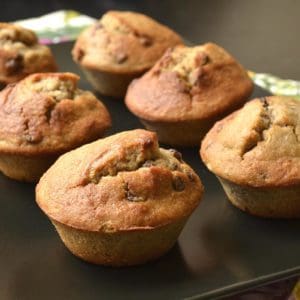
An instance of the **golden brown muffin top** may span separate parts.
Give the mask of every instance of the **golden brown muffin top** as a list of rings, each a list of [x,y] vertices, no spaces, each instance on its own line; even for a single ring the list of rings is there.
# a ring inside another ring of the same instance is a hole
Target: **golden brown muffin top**
[[[60,157],[50,169],[44,174],[36,188],[36,200],[41,209],[52,219],[75,228],[92,231],[111,231],[134,230],[140,228],[146,229],[165,225],[190,215],[198,204],[203,192],[203,187],[199,178],[193,170],[182,161],[180,153],[174,150],[159,149],[156,134],[149,131],[138,129],[117,134],[89,144],[67,153]]]
[[[161,57],[167,48],[182,43],[181,38],[169,28],[142,14],[128,11],[109,11],[103,15],[99,21],[81,33],[77,40],[72,52],[75,61],[84,67],[104,71],[119,73],[131,73],[142,72],[152,67],[157,60]]]
[[[260,187],[287,186],[300,183],[300,102],[296,100],[286,97],[273,96],[253,100],[245,105],[242,109],[230,115],[221,121],[216,123],[202,142],[201,151],[201,155],[203,160],[209,169],[217,175],[228,180],[238,184]]]
[[[0,92],[0,152],[14,153],[33,154],[59,153],[99,138],[111,124],[109,113],[104,106],[92,93],[78,89],[77,84],[79,77],[71,73],[39,73],[30,75],[18,83],[9,85]]]
[[[53,55],[48,47],[38,44],[37,36],[30,30],[8,23],[0,23],[0,83],[8,84],[19,80],[30,74],[37,72],[51,72],[57,70]]]
[[[196,120],[214,117],[242,104],[252,92],[253,85],[244,68],[238,63],[222,48],[212,43],[208,43],[201,46],[192,47],[180,46],[168,50],[160,60],[156,63],[154,67],[140,78],[132,82],[127,92],[126,99],[126,104],[133,113],[146,120],[155,121],[175,122],[186,120]]]

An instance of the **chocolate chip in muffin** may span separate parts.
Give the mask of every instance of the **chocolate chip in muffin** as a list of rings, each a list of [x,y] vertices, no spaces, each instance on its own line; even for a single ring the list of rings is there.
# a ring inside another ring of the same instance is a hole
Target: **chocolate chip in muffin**
[[[269,106],[269,105],[268,101],[266,97],[261,97],[260,100],[264,108],[268,108]]]
[[[23,56],[19,54],[16,56],[8,59],[5,64],[5,68],[7,75],[13,75],[22,70],[24,66],[23,63]]]
[[[157,76],[159,76],[161,72],[160,68],[158,67],[157,67],[153,69],[152,74],[152,75]],[[136,79],[135,81],[137,81]]]
[[[80,62],[83,58],[85,54],[85,51],[81,49],[79,49],[77,53],[76,59],[78,59],[76,60]]]
[[[185,183],[182,178],[178,176],[174,176],[172,182],[172,186],[174,190],[179,192],[184,190],[185,188]]]
[[[146,47],[150,47],[153,43],[153,39],[146,35],[143,35],[139,37],[139,40],[142,45]]]
[[[45,115],[47,121],[49,124],[51,119],[52,113],[52,112],[54,109],[56,105],[56,103],[54,102],[49,102],[49,103],[46,108]]]
[[[146,139],[144,145],[145,148],[148,149],[146,148],[151,148],[152,147],[154,143],[152,139]]]
[[[175,149],[169,149],[169,150],[173,155],[174,157],[180,161],[182,161],[182,154],[178,151]]]
[[[203,52],[198,52],[198,53],[195,57],[195,63],[197,66],[201,66],[205,65],[209,62],[209,58],[207,54]]]

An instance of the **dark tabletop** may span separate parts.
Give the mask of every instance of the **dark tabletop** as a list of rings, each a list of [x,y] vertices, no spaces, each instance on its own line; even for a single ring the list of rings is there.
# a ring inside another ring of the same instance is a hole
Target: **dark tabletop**
[[[300,1],[294,0],[254,0],[250,1],[230,0],[186,0],[182,1],[174,0],[57,0],[41,1],[37,0],[1,0],[0,21],[12,21],[17,19],[38,16],[58,9],[74,9],[97,18],[110,9],[135,10],[149,15],[171,27],[193,43],[202,43],[208,41],[212,41],[221,45],[229,51],[249,69],[261,72],[268,72],[286,78],[300,79],[300,54],[299,23]]]

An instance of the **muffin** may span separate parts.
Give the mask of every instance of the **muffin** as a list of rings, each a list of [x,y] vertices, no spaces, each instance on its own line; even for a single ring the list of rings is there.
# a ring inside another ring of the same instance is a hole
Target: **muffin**
[[[159,257],[168,251],[174,244],[188,218],[197,206],[203,193],[203,187],[199,178],[191,168],[183,162],[180,153],[174,150],[167,150],[159,148],[155,133],[139,129],[120,133],[83,146],[65,154],[59,158],[41,178],[36,189],[36,201],[39,206],[52,222],[66,247],[75,255],[86,261],[97,264],[115,266],[125,266],[141,264]]]
[[[125,101],[130,111],[141,119],[146,128],[157,132],[159,141],[170,145],[189,146],[199,145],[200,141],[217,120],[241,106],[250,95],[253,89],[253,84],[243,67],[237,62],[222,48],[212,43],[208,43],[201,46],[192,47],[178,46],[167,51],[154,67],[143,76],[133,82],[128,89]]]
[[[6,85],[20,80],[30,74],[40,72],[53,72],[57,70],[56,64],[54,58],[50,49],[46,46],[38,44],[38,40],[37,37],[33,31],[8,23],[0,23],[0,86],[4,87]]]
[[[104,106],[92,93],[78,89],[77,84],[79,77],[70,73],[39,73],[30,75],[17,83],[8,85],[5,89],[0,92],[0,170],[7,176],[18,180],[31,181],[37,181],[44,172],[61,154],[86,143],[98,139],[111,124],[110,115]]]
[[[128,11],[109,11],[104,14],[100,20],[80,34],[72,51],[74,61],[80,65],[94,88],[101,93],[109,96],[118,97],[124,97],[127,88],[132,79],[138,77],[153,66],[156,61],[161,57],[167,48],[183,43],[181,39],[174,31],[150,18],[142,14]]]
[[[273,96],[254,100],[248,103],[240,110],[232,114],[214,125],[202,142],[201,151],[201,156],[208,169],[217,175],[230,201],[240,209],[254,215],[275,218],[292,218],[300,217],[300,102],[287,97]]]

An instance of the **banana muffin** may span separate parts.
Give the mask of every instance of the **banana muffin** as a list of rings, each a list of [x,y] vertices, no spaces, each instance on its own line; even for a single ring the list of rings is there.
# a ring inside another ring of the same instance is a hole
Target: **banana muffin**
[[[38,40],[37,37],[33,31],[23,28],[19,26],[7,23],[0,23],[0,84],[2,87],[10,83],[18,81],[30,74],[40,72],[53,72],[57,70],[56,64],[54,58],[50,49],[46,46],[38,44]]]
[[[18,180],[31,181],[37,181],[43,173],[56,159],[61,154],[86,143],[98,139],[111,124],[110,115],[104,106],[92,93],[78,89],[77,84],[79,77],[71,73],[35,73],[16,83],[10,85],[0,92],[0,170],[7,176]]]
[[[116,97],[123,97],[129,84],[132,79],[138,77],[153,66],[156,61],[161,57],[167,48],[183,43],[181,39],[174,31],[145,15],[138,13],[126,11],[109,11],[104,14],[100,20],[80,34],[72,51],[74,61],[80,65],[86,74],[88,79],[96,90],[105,95]]]
[[[176,240],[188,218],[198,205],[203,192],[203,187],[199,178],[196,174],[182,159],[180,153],[174,150],[167,150],[159,148],[155,133],[139,129],[119,133],[101,140],[88,144],[67,153],[60,157],[41,178],[36,189],[36,201],[39,206],[52,222],[66,247],[75,255],[82,259],[91,263],[114,266],[124,266],[141,264],[159,257],[165,253],[175,244]]]
[[[296,100],[286,97],[273,96],[254,100],[245,105],[242,109],[232,114],[214,125],[202,142],[201,151],[201,156],[208,169],[217,175],[230,201],[239,208],[251,214],[264,217],[285,218],[300,217],[300,102]]]
[[[128,89],[125,101],[130,111],[141,119],[146,128],[157,132],[160,141],[171,145],[190,146],[199,145],[200,141],[217,120],[241,106],[250,95],[253,89],[253,85],[244,68],[222,48],[212,43],[208,43],[201,46],[192,47],[178,46],[167,51],[161,59],[157,62],[153,68],[140,78],[132,82]]]

